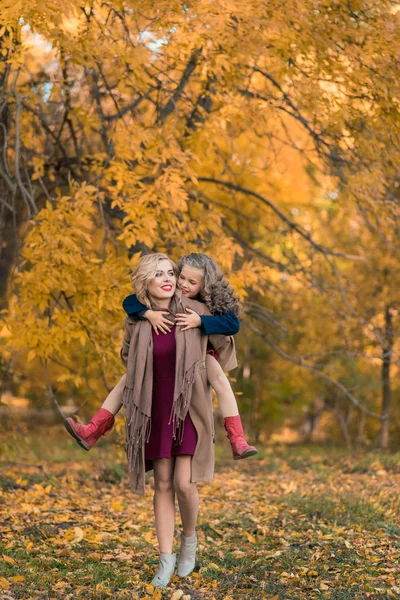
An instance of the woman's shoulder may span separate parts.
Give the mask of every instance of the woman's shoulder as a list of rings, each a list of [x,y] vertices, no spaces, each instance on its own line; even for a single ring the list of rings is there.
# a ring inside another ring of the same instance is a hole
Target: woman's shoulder
[[[143,323],[143,321],[139,319],[134,318],[131,316],[127,315],[124,319],[124,324],[126,329],[130,330]]]

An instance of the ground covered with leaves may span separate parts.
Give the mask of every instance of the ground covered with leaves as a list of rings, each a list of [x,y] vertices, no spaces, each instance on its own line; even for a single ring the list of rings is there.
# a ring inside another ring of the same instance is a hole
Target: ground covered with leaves
[[[218,449],[214,481],[199,485],[201,500],[198,565],[191,576],[182,580],[175,577],[165,591],[154,590],[150,583],[158,563],[158,554],[152,514],[152,476],[148,481],[145,499],[133,495],[127,483],[125,461],[108,438],[86,454],[59,426],[37,432],[12,430],[3,436],[0,470],[0,598],[57,600],[62,599],[135,599],[212,600],[248,599],[284,600],[328,598],[332,600],[400,598],[400,521],[399,514],[400,454],[371,452],[349,456],[343,449],[320,447],[269,447],[251,459],[234,462],[229,457],[228,448]],[[178,517],[176,541],[180,525]]]

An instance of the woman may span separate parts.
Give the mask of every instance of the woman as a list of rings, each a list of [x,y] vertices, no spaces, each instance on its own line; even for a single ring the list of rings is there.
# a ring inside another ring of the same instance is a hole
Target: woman
[[[214,472],[214,429],[210,386],[207,379],[205,362],[208,338],[218,354],[218,360],[225,371],[237,367],[233,338],[219,335],[205,336],[197,329],[182,330],[175,326],[175,316],[190,307],[200,315],[210,314],[206,305],[186,298],[176,291],[176,267],[165,254],[156,253],[142,257],[132,279],[137,298],[150,309],[167,311],[172,327],[168,334],[158,337],[147,320],[126,319],[121,358],[127,369],[123,399],[126,417],[126,446],[130,482],[134,492],[144,495],[145,485],[145,471],[153,469],[155,482],[154,505],[156,528],[160,549],[160,564],[152,582],[155,587],[165,587],[169,582],[175,570],[176,555],[172,553],[175,519],[175,492],[177,496],[183,529],[178,564],[178,575],[184,577],[191,573],[195,565],[197,539],[195,531],[198,513],[198,494],[196,482],[211,480]]]

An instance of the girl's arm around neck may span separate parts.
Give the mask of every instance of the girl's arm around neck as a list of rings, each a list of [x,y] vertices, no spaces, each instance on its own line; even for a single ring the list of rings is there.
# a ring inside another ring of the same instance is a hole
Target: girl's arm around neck
[[[125,311],[129,317],[138,319],[143,317],[144,313],[149,309],[137,299],[136,294],[131,294],[124,299],[122,305]]]
[[[240,322],[236,314],[231,311],[223,315],[216,315],[208,316],[206,315],[200,316],[201,320],[201,330],[204,335],[209,335],[218,334],[230,336],[231,335],[235,335],[240,330]]]

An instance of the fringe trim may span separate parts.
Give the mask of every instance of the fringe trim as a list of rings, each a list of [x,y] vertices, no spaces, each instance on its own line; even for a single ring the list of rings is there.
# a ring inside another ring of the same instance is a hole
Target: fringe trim
[[[170,424],[172,418],[173,430],[173,439],[177,439],[179,444],[181,444],[183,440],[184,428],[184,423],[191,400],[193,384],[199,367],[200,361],[196,361],[185,373],[181,392],[174,400],[169,420]]]
[[[151,431],[151,417],[140,411],[138,407],[129,402],[129,397],[132,390],[125,386],[123,394],[123,401],[126,414],[126,441],[125,446],[128,462],[128,470],[132,473],[138,475],[140,468],[140,451],[144,451],[144,445],[149,439]]]

